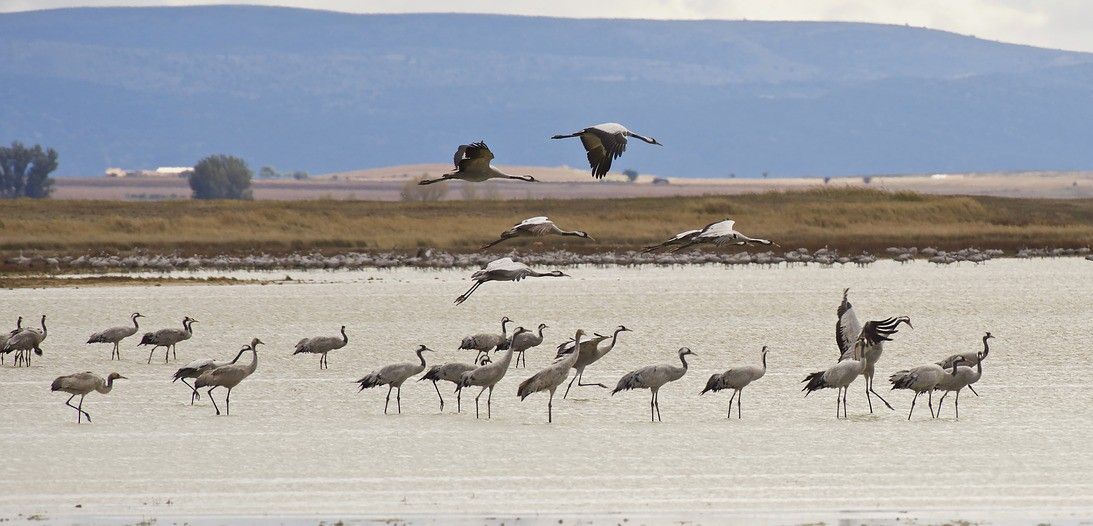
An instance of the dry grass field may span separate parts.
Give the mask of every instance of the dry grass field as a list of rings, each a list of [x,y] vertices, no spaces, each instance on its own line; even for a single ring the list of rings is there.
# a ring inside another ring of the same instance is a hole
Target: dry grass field
[[[120,253],[135,251],[188,254],[371,250],[411,251],[424,247],[463,252],[472,251],[515,223],[527,217],[547,214],[563,228],[587,230],[598,242],[567,238],[542,241],[543,245],[583,252],[633,249],[725,217],[736,219],[738,228],[749,235],[773,239],[786,248],[830,246],[842,250],[880,251],[889,246],[958,248],[1093,247],[1093,199],[1061,200],[929,195],[845,188],[723,196],[614,199],[402,202],[319,200],[301,201],[203,202],[194,201],[124,202],[45,200],[17,200],[0,207],[0,254],[6,257],[22,252],[39,254]],[[509,247],[527,246],[532,240],[507,243]]]

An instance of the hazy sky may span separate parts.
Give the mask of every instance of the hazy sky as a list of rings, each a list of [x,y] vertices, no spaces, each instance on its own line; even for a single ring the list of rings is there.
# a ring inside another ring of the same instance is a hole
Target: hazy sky
[[[300,0],[250,0],[242,2],[215,0],[0,0],[0,12],[78,6],[148,6],[238,3],[303,7],[359,13],[423,12],[470,12],[579,17],[600,17],[686,19],[836,20],[907,24],[947,30],[994,40],[1057,48],[1093,51],[1093,32],[1087,28],[1093,17],[1093,0],[549,0],[535,1],[513,0],[318,0],[309,2]]]

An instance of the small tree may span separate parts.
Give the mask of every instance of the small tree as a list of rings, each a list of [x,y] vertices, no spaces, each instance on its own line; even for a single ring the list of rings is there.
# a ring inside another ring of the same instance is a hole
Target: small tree
[[[626,169],[623,173],[627,178],[630,183],[634,183],[638,178],[639,174],[636,170],[630,169]]]
[[[767,171],[763,171],[762,174],[762,176],[764,179],[769,177],[767,176],[769,175]]]
[[[294,171],[292,174],[292,178],[296,180],[305,180],[309,178],[309,176],[308,172],[304,171]]]
[[[276,171],[277,170],[270,166],[264,166],[258,171],[257,177],[261,179],[273,179],[280,178],[281,174]]]
[[[189,181],[195,199],[252,199],[251,183],[252,173],[245,161],[237,157],[222,155],[212,155],[201,160],[195,165]]]
[[[48,197],[52,190],[54,180],[48,176],[58,167],[58,154],[53,148],[43,150],[39,144],[29,149],[19,142],[13,142],[10,147],[0,147],[0,198],[16,198],[20,197],[41,198]]]
[[[828,176],[823,178],[823,183],[826,185],[830,183],[831,177]]]
[[[870,176],[863,176],[862,179],[864,184],[870,184],[872,180],[872,177]]]

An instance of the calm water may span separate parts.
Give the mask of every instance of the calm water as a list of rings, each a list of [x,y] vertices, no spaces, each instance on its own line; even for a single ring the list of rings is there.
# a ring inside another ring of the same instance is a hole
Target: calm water
[[[106,517],[253,516],[424,518],[457,514],[472,523],[480,518],[592,513],[644,518],[648,523],[675,518],[784,522],[839,518],[880,521],[897,518],[1079,521],[1093,516],[1093,371],[1090,348],[1093,304],[1093,263],[1079,259],[993,261],[981,266],[878,263],[870,268],[572,268],[573,278],[485,284],[463,307],[450,302],[467,287],[466,272],[408,270],[289,274],[301,281],[278,285],[97,288],[3,291],[0,321],[50,314],[46,354],[26,369],[0,368],[1,519],[35,514],[94,522]],[[586,380],[613,384],[626,370],[673,360],[678,346],[696,351],[689,374],[661,391],[662,424],[648,422],[648,393],[583,388],[555,405],[555,423],[547,426],[545,394],[518,401],[515,388],[530,372],[513,369],[495,392],[492,421],[475,420],[469,396],[460,415],[449,404],[441,415],[431,383],[408,383],[403,392],[403,415],[382,415],[384,389],[358,393],[352,381],[380,365],[411,360],[419,342],[443,351],[430,360],[471,361],[473,352],[456,350],[462,335],[496,329],[503,314],[528,327],[547,322],[547,342],[527,354],[531,373],[549,363],[555,345],[579,327],[604,333],[620,323],[633,329],[605,359],[586,370]],[[877,386],[897,410],[868,415],[861,382],[851,388],[849,421],[834,420],[834,390],[803,397],[798,384],[805,374],[833,364],[835,311],[845,286],[863,319],[909,314],[916,328],[900,330],[878,364]],[[929,419],[924,404],[911,423],[905,419],[912,395],[882,388],[891,372],[981,347],[980,338],[988,329],[997,337],[977,388],[982,398],[963,393],[961,419]],[[231,417],[215,417],[207,399],[190,408],[186,386],[169,382],[175,368],[198,357],[228,358],[254,335],[264,340],[257,372],[234,391]],[[137,309],[151,328],[177,325],[184,314],[198,318],[193,339],[179,345],[179,362],[166,365],[126,340],[121,364],[108,362],[110,347],[83,344],[89,332],[122,323]],[[762,344],[771,347],[769,374],[744,392],[744,420],[725,420],[728,394],[697,396],[708,375],[732,365],[756,363]],[[90,394],[85,405],[95,422],[78,426],[62,395],[48,391],[53,377],[85,370],[126,374],[110,395]],[[319,371],[317,356],[291,356],[293,344],[303,336],[334,334],[347,323],[351,343],[330,355],[330,370]]]

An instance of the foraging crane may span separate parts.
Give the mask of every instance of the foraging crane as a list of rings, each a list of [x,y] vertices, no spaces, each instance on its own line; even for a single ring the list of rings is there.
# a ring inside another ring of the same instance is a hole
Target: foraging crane
[[[465,387],[475,386],[483,388],[475,398],[476,410],[476,419],[480,417],[479,406],[479,398],[489,388],[489,394],[487,398],[487,419],[492,418],[491,401],[493,391],[496,385],[506,374],[511,363],[515,348],[511,344],[499,360],[479,367],[473,370],[464,373],[461,377],[457,388],[460,392]],[[519,336],[528,331],[523,327],[518,327],[513,334],[514,343]]]
[[[682,347],[676,352],[682,364],[681,368],[669,363],[644,367],[626,374],[619,381],[611,394],[626,390],[637,389],[650,389],[651,393],[650,407],[651,415],[651,421],[661,421],[659,407],[659,390],[667,383],[678,380],[684,376],[688,369],[688,364],[685,357],[689,355],[696,355],[688,347]]]
[[[139,329],[138,318],[143,317],[139,312],[131,314],[132,327],[126,326],[119,326],[111,328],[91,334],[87,342],[88,344],[97,343],[109,343],[113,344],[111,359],[112,361],[116,355],[120,362],[120,354],[119,343],[124,339],[135,334]]]
[[[9,338],[3,349],[4,353],[17,352],[15,363],[17,367],[21,362],[25,367],[30,367],[32,352],[40,357],[44,354],[39,345],[47,338],[48,330],[46,326],[46,315],[43,314],[41,318],[41,329],[25,328],[17,332],[9,333]]]
[[[875,365],[883,352],[883,342],[891,340],[891,335],[896,334],[900,323],[905,323],[913,329],[910,319],[906,316],[892,317],[884,320],[868,321],[863,328],[848,298],[849,287],[844,292],[842,301],[837,310],[838,317],[835,334],[840,353],[840,361],[848,359],[853,351],[854,344],[859,338],[864,336],[866,341],[864,352],[865,363],[862,372],[865,377],[865,387],[870,413],[874,413],[871,402],[871,396],[876,396],[892,411],[893,407],[872,387],[875,373]]]
[[[464,337],[461,341],[459,350],[474,350],[478,351],[474,361],[478,362],[480,358],[483,354],[495,349],[505,349],[509,347],[510,341],[507,331],[507,324],[513,322],[505,315],[501,320],[502,334],[490,333],[480,333],[470,336]]]
[[[409,378],[422,372],[427,367],[423,352],[436,352],[421,344],[415,352],[421,363],[410,362],[388,365],[370,373],[356,382],[360,385],[359,393],[365,389],[385,385],[389,386],[383,414],[387,414],[390,395],[393,389],[398,388],[397,399],[398,413],[401,414],[401,386]]]
[[[178,355],[175,353],[176,343],[187,340],[192,337],[192,323],[199,321],[188,316],[182,320],[183,329],[171,328],[160,329],[158,331],[145,333],[141,341],[138,345],[153,345],[147,363],[150,363],[151,358],[156,348],[161,346],[165,347],[165,363],[169,363],[169,358],[173,355],[176,360]]]
[[[959,398],[961,390],[965,387],[971,389],[971,386],[981,378],[982,374],[982,359],[985,355],[985,351],[979,351],[974,369],[964,364],[969,362],[962,356],[958,356],[953,359],[953,365],[959,364],[954,375],[944,375],[943,379],[935,388],[935,390],[945,391],[940,400],[936,415],[940,418],[940,413],[945,397],[951,392],[956,391],[954,405],[957,419],[959,419]]]
[[[77,410],[78,418],[77,422],[80,423],[83,416],[87,417],[90,424],[91,420],[90,415],[82,409],[82,404],[86,395],[93,391],[105,394],[111,392],[115,380],[127,378],[115,372],[110,373],[105,381],[102,377],[89,372],[83,372],[56,378],[51,385],[51,392],[61,391],[70,394],[70,398],[66,400],[65,405]],[[72,406],[70,402],[77,395],[81,396],[78,406]]]
[[[459,146],[454,156],[453,160],[456,171],[442,175],[440,179],[426,180],[419,181],[419,185],[426,185],[449,180],[461,180],[469,182],[482,182],[494,178],[518,180],[528,182],[538,182],[535,178],[529,175],[512,175],[506,174],[494,168],[489,162],[495,157],[488,147],[484,142],[478,142]]]
[[[649,253],[661,248],[680,245],[688,242],[701,232],[702,230],[698,229],[682,231],[681,232],[661,243],[644,247],[641,253]]]
[[[727,418],[731,418],[731,412],[733,397],[737,399],[738,419],[742,418],[741,410],[742,390],[752,382],[761,378],[765,375],[767,368],[768,347],[764,345],[761,350],[762,366],[751,365],[740,367],[731,368],[722,373],[712,375],[700,395],[709,392],[716,392],[726,389],[732,389],[734,393],[730,399]]]
[[[346,326],[342,325],[340,331],[342,337],[332,336],[324,336],[301,339],[296,345],[293,355],[304,353],[320,354],[320,369],[328,368],[327,353],[333,350],[339,349],[345,346],[349,342],[348,337],[345,331]]]
[[[22,325],[23,316],[19,316],[17,322],[17,328],[7,333],[0,333],[0,365],[3,365],[3,356],[9,352],[4,350],[11,336],[14,336],[23,330]]]
[[[514,333],[510,346],[516,354],[516,360],[514,368],[518,368],[522,358],[526,369],[526,364],[525,351],[537,346],[543,342],[544,338],[543,330],[548,327],[545,323],[540,323],[537,329],[537,333],[532,331],[523,331],[518,339],[515,333]]]
[[[180,380],[190,388],[192,392],[191,397],[191,405],[194,405],[195,400],[200,398],[199,393],[195,387],[185,380],[188,379],[196,379],[206,372],[227,365],[236,364],[243,354],[250,350],[251,346],[247,345],[242,348],[234,359],[229,362],[213,360],[208,358],[196,360],[177,370],[173,378],[172,382]]]
[[[847,419],[846,394],[849,385],[862,373],[865,365],[864,352],[868,344],[864,336],[859,338],[852,347],[850,356],[840,361],[826,370],[809,374],[802,382],[807,384],[803,389],[806,397],[812,392],[826,388],[837,388],[836,410],[836,418],[839,419],[839,407],[841,398],[843,417]]]
[[[596,337],[582,343],[579,347],[579,354],[574,365],[575,372],[563,396],[564,400],[576,380],[578,387],[587,386],[598,386],[605,389],[609,387],[601,383],[583,384],[583,373],[585,368],[601,359],[615,347],[620,332],[633,332],[621,324],[615,330],[611,338],[596,333]],[[572,341],[564,343],[558,347],[557,358],[566,353],[572,352],[576,346]],[[609,339],[609,343],[603,344]]]
[[[906,370],[899,371],[890,376],[891,389],[905,389],[914,391],[915,395],[907,419],[911,419],[917,398],[922,393],[928,393],[931,418],[936,418],[932,404],[932,392],[944,380],[944,376],[948,375],[957,376],[957,366],[964,360],[961,356],[953,363],[951,373],[936,364],[929,364]]]
[[[485,250],[507,240],[519,237],[540,237],[548,235],[570,236],[583,238],[595,241],[590,235],[583,231],[577,230],[568,231],[560,229],[555,223],[545,216],[538,216],[526,219],[507,230],[500,235],[500,238],[481,247],[481,250]]]
[[[550,395],[548,403],[548,423],[552,423],[552,403],[555,392],[568,375],[568,372],[580,354],[575,352],[556,360],[550,365],[530,377],[519,385],[517,394],[522,401],[535,392],[549,391]],[[577,329],[574,339],[578,348],[585,333],[582,329]]]
[[[462,304],[483,283],[491,281],[519,281],[528,277],[564,277],[568,275],[558,270],[546,272],[538,272],[533,270],[525,264],[515,261],[508,257],[493,260],[483,269],[477,271],[471,276],[475,283],[469,290],[455,299],[454,304]]]
[[[212,402],[217,415],[221,414],[211,393],[217,387],[227,387],[225,415],[230,415],[230,395],[234,387],[255,372],[258,360],[257,355],[257,346],[264,343],[255,337],[244,350],[252,351],[252,361],[248,364],[233,363],[210,369],[198,376],[194,385],[196,389],[208,387],[207,395]]]
[[[751,238],[734,229],[735,221],[730,219],[720,221],[708,224],[690,239],[682,243],[672,252],[677,252],[698,244],[712,244],[717,246],[732,245],[744,245],[753,244],[779,246],[775,243],[767,239]]]
[[[483,355],[480,360],[476,359],[476,365],[455,362],[432,366],[418,381],[427,380],[432,381],[440,402],[440,410],[443,411],[445,403],[437,384],[438,381],[447,381],[456,385],[457,401],[457,412],[461,412],[461,391],[459,384],[463,374],[491,362],[489,355]]]
[[[633,137],[650,144],[664,146],[655,139],[638,134],[617,123],[601,123],[570,134],[560,134],[552,136],[551,139],[559,139],[579,137],[586,151],[592,174],[597,179],[601,179],[609,172],[613,160],[619,158],[626,149],[628,137]]]

